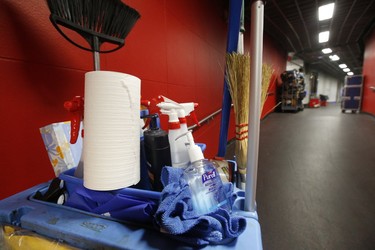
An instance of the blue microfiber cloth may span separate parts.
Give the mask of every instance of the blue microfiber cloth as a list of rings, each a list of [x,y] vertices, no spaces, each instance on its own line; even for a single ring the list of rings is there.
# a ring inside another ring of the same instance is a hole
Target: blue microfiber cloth
[[[217,211],[201,216],[197,215],[193,208],[191,198],[191,193],[188,185],[183,176],[183,169],[168,167],[164,167],[162,171],[161,180],[164,186],[161,196],[160,204],[155,214],[155,224],[159,227],[160,231],[168,234],[172,237],[179,240],[194,246],[204,246],[210,244],[225,244],[237,237],[246,229],[246,218],[230,214],[227,210],[219,208]],[[231,197],[233,190],[233,185],[231,183],[223,185],[232,203],[235,197]]]
[[[71,207],[76,208],[93,213],[109,216],[118,219],[143,224],[145,223],[152,224],[153,216],[157,207],[157,203],[151,200],[125,194],[90,190],[82,186],[78,186],[73,193],[70,194],[65,205]]]

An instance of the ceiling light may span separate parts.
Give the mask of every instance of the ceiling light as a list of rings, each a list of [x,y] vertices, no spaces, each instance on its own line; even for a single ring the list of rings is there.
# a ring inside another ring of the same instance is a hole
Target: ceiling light
[[[343,71],[346,72],[350,72],[350,69],[348,68],[344,68]]]
[[[345,64],[340,64],[339,67],[343,69],[348,67],[347,66],[346,64]]]
[[[325,55],[326,54],[332,53],[332,50],[329,48],[324,48],[326,49],[322,49],[322,51]]]
[[[328,57],[333,61],[338,61],[340,58],[336,55],[332,55]]]
[[[351,76],[355,73],[352,72],[348,72],[347,75]]]
[[[319,43],[323,43],[328,41],[329,39],[329,31],[323,31],[325,32],[320,32],[319,35]]]
[[[319,7],[318,11],[319,13],[319,21],[326,20],[332,18],[334,9],[334,3],[329,3],[331,4],[324,5]]]

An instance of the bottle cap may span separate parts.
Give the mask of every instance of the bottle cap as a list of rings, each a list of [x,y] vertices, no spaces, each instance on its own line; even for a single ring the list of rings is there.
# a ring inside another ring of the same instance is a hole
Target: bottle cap
[[[146,118],[150,120],[149,126],[148,130],[144,131],[144,143],[146,147],[151,147],[158,150],[161,149],[168,147],[169,149],[169,145],[168,136],[167,132],[163,130],[160,128],[158,118],[159,116],[156,112],[155,114],[147,115],[140,117],[142,118]]]
[[[150,118],[150,122],[149,129],[153,130],[157,130],[159,129],[158,122],[158,114],[156,113],[154,114],[153,114],[149,116]]]

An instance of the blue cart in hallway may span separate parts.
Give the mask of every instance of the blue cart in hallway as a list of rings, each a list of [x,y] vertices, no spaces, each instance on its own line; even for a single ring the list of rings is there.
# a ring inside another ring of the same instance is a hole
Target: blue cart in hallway
[[[77,209],[38,200],[34,198],[37,192],[45,193],[50,185],[50,182],[40,184],[10,197],[0,201],[0,223],[16,226],[56,240],[61,241],[78,248],[87,249],[190,249],[191,247],[160,232],[151,227],[138,224],[128,223]],[[252,14],[254,14],[254,21],[252,21],[252,29],[254,33],[251,44],[253,53],[251,66],[253,71],[251,77],[252,99],[255,103],[250,104],[250,116],[252,123],[249,127],[249,134],[251,139],[249,146],[253,149],[248,158],[246,182],[246,190],[236,190],[238,197],[232,212],[244,217],[247,225],[245,231],[237,238],[222,245],[208,245],[204,249],[237,249],[258,250],[262,249],[261,232],[256,210],[255,199],[259,135],[260,99],[260,90],[259,81],[261,74],[262,57],[263,11],[264,5],[262,1],[255,1],[252,5]],[[156,198],[159,193],[144,190],[143,195]],[[242,0],[231,0],[231,7],[235,5],[241,9]],[[225,101],[228,113],[230,109],[230,97]],[[221,136],[222,140],[226,142],[227,136]],[[222,130],[227,130],[229,126],[224,126]],[[232,37],[237,37],[238,33]]]
[[[362,94],[363,76],[361,75],[354,75],[352,76],[346,76],[345,80],[345,84],[342,91],[342,95],[341,108],[343,113],[347,111],[351,111],[352,113],[356,113],[360,111],[361,105]]]
[[[165,234],[161,233],[150,227],[146,227],[129,223],[121,222],[117,220],[65,206],[37,200],[33,198],[37,191],[45,192],[50,183],[43,183],[0,201],[0,224],[16,226],[33,232],[39,235],[49,237],[52,241],[63,242],[69,245],[83,249],[189,249],[190,247],[183,243],[169,237]],[[262,246],[259,223],[252,213],[242,213],[246,218],[247,226],[245,231],[236,239],[224,245],[209,245],[205,249],[262,249]],[[146,190],[144,194],[154,198],[157,192],[147,191]],[[235,212],[241,214],[241,211]]]

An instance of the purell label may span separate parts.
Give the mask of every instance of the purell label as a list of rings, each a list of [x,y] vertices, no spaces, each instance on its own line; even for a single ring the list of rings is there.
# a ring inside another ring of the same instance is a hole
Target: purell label
[[[202,183],[206,183],[204,182],[214,179],[217,175],[215,169],[211,170],[213,171],[205,172],[202,176]]]

